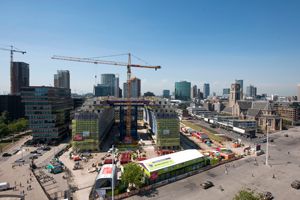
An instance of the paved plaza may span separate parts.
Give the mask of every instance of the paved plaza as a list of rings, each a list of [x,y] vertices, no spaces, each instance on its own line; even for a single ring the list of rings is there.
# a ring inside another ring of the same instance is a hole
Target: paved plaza
[[[291,183],[296,179],[300,179],[300,127],[296,127],[289,130],[275,133],[271,135],[274,139],[274,142],[269,145],[270,158],[269,162],[271,166],[262,165],[266,158],[266,154],[256,157],[259,166],[254,165],[254,156],[247,156],[231,163],[236,167],[227,167],[228,172],[227,176],[225,173],[226,167],[222,165],[207,171],[155,189],[129,198],[127,199],[186,199],[195,200],[200,198],[203,199],[226,199],[231,200],[238,191],[247,187],[254,189],[258,192],[270,191],[273,195],[275,199],[299,199],[300,191],[291,187]],[[214,186],[205,190],[200,187],[200,183],[208,179],[214,183]],[[266,147],[265,142],[262,146],[264,151]],[[289,134],[289,137],[284,137],[285,133]],[[219,190],[222,185],[223,191]],[[274,173],[275,178],[272,177]]]

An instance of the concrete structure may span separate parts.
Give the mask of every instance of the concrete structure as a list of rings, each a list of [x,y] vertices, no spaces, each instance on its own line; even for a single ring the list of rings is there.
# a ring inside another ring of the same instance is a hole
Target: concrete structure
[[[295,122],[299,120],[300,110],[300,106],[298,102],[295,102],[291,104],[288,102],[285,102],[281,103],[277,103],[274,105],[274,109],[275,109],[277,114],[281,116],[283,120],[289,121],[291,122]],[[282,105],[283,103],[287,103],[286,105]]]
[[[243,80],[235,80],[237,81],[235,82],[240,84],[240,87],[243,95]]]
[[[25,105],[22,101],[21,103],[21,96],[17,95],[0,95],[0,116],[6,109],[9,113],[10,121],[17,120],[17,119],[25,117]]]
[[[204,83],[203,90],[203,97],[206,98],[209,96],[210,92],[210,88],[209,83]]]
[[[33,133],[33,139],[51,140],[50,139],[60,140],[69,134],[69,125],[71,125],[72,114],[73,106],[73,101],[71,98],[71,89],[49,87],[39,86],[32,86],[30,87],[22,87],[22,102],[25,103],[25,114],[29,119],[29,129],[32,129]]]
[[[255,98],[257,95],[257,88],[252,85],[250,85],[246,87],[246,96],[249,97],[253,97],[255,100]]]
[[[136,81],[135,82],[131,82],[131,98],[139,98],[141,95],[141,80],[137,78],[136,77]],[[123,95],[124,93],[123,97],[126,98],[127,98],[127,82],[125,83],[123,83]]]
[[[214,103],[214,111],[221,112],[223,109],[223,103],[221,102],[216,102],[218,103]]]
[[[11,94],[14,95],[20,95],[21,93],[21,87],[28,87],[30,82],[29,73],[29,64],[22,62],[13,62],[13,66],[12,64],[10,71],[11,75]]]
[[[230,94],[230,88],[224,88],[223,91],[223,95],[228,94]]]
[[[57,74],[54,74],[54,87],[57,87],[70,89],[70,75],[69,70],[57,70]]]
[[[175,99],[178,100],[189,101],[191,96],[191,83],[186,81],[182,81],[178,82],[175,82]]]
[[[170,96],[170,90],[163,90],[163,98],[169,98]]]
[[[240,86],[240,84],[238,83],[234,83],[236,84],[232,84],[231,87],[229,101],[229,106],[233,107],[232,106],[237,102],[235,101],[242,100],[243,96]]]
[[[278,99],[278,94],[273,94],[275,95],[271,95],[271,100],[273,101],[277,101]]]

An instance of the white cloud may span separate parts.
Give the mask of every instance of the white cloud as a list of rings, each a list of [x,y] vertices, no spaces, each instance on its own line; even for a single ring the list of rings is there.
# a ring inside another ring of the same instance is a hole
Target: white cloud
[[[165,83],[169,81],[169,79],[163,79],[161,82]]]

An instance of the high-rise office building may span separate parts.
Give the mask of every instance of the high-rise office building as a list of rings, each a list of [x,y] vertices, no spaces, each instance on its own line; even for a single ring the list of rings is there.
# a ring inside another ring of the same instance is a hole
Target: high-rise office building
[[[250,85],[246,87],[246,96],[255,98],[257,95],[257,88],[252,85]]]
[[[131,82],[131,98],[139,98],[141,95],[141,80],[137,78],[136,79],[136,80]],[[124,93],[123,97],[126,98],[127,98],[127,82],[125,83],[123,83],[123,95]]]
[[[197,96],[197,91],[198,93],[197,88],[197,87],[195,84],[192,88],[191,86],[191,98],[196,98]]]
[[[182,81],[178,82],[175,82],[175,99],[178,100],[189,101],[191,96],[190,94],[191,92],[191,83],[186,81]]]
[[[223,91],[223,95],[230,94],[230,88],[224,88]]]
[[[95,96],[98,97],[111,95],[111,89],[110,85],[100,84],[96,85],[98,86],[94,86],[94,88]]]
[[[71,90],[64,88],[47,87],[41,86],[33,86],[31,87],[23,87],[21,96],[22,100],[25,104],[25,114],[29,119],[29,127],[33,132],[33,139],[39,139],[48,140],[52,139],[59,140],[63,139],[69,132],[69,125],[71,124],[73,105],[73,101],[71,98]]]
[[[116,77],[117,74],[101,74],[101,84],[104,85],[109,85],[110,89],[110,91],[109,95],[112,96],[119,97],[119,77]]]
[[[209,83],[204,83],[203,90],[204,99],[205,98],[207,98],[209,96],[210,92],[210,88]]]
[[[297,101],[300,101],[300,84],[297,84]]]
[[[13,63],[10,70],[11,74],[11,94],[14,95],[20,95],[21,93],[21,87],[28,87],[29,85],[30,80],[29,77],[29,64],[22,62],[13,62]]]
[[[25,104],[21,102],[21,96],[19,95],[0,95],[0,116],[5,110],[9,112],[9,115],[10,121],[17,120],[17,119],[25,117]]]
[[[170,96],[170,90],[163,90],[163,98],[169,98]]]
[[[70,75],[69,70],[57,70],[57,74],[54,74],[54,87],[56,87],[70,89]]]
[[[240,87],[243,94],[243,80],[235,80],[237,81],[235,82],[240,84]]]
[[[197,98],[200,99],[201,99],[200,93],[201,93],[200,89],[197,89]]]

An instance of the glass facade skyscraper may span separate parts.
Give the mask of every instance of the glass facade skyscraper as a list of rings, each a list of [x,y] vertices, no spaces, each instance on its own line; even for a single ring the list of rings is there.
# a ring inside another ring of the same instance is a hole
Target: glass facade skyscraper
[[[73,101],[71,98],[71,91],[70,89],[50,87],[36,86],[31,87],[23,87],[21,90],[21,94],[22,100],[25,104],[25,114],[29,119],[29,128],[33,130],[33,139],[41,139],[46,140],[53,139],[60,140],[69,133],[69,125],[71,124],[73,105]]]
[[[186,81],[181,81],[179,82],[175,82],[175,99],[178,100],[188,101],[190,100],[191,92],[191,83]]]
[[[209,83],[204,83],[203,90],[204,99],[205,98],[207,98],[209,96],[210,92],[210,88]]]
[[[119,92],[118,94],[119,86],[119,77],[116,77],[115,74],[101,74],[101,84],[104,85],[108,85],[110,87],[110,91],[109,95],[112,96],[119,97]]]
[[[165,98],[169,98],[170,94],[170,90],[163,90],[163,97]]]

